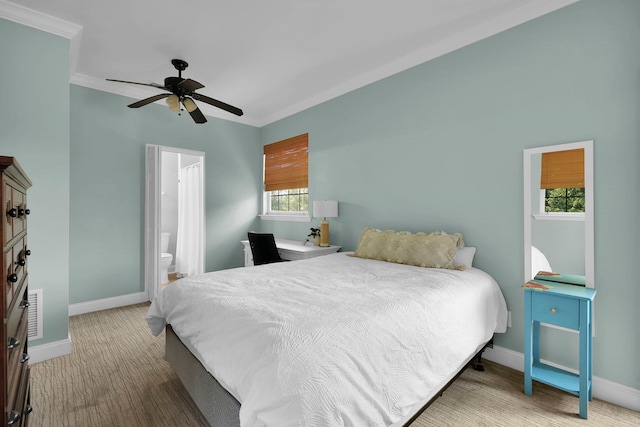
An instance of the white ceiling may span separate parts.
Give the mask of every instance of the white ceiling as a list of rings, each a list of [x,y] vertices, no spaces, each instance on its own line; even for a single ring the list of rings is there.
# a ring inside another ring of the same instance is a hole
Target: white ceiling
[[[243,109],[245,113],[241,118],[199,102],[200,109],[207,115],[257,126],[264,125],[535,18],[578,0],[245,0],[241,1],[207,0],[170,1],[164,0],[0,0],[0,16],[71,39],[70,70],[72,83],[139,99],[161,93],[155,88],[106,82],[104,78],[162,83],[165,77],[178,75],[169,60],[177,58],[187,61],[190,66],[182,75],[206,85],[198,92]]]

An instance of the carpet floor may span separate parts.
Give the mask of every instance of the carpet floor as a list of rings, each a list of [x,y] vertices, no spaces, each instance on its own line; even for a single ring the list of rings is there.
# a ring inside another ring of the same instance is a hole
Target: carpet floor
[[[142,427],[207,426],[206,422],[164,358],[164,335],[157,337],[152,336],[144,320],[149,304],[146,303],[70,317],[70,334],[73,346],[72,354],[32,365],[31,381],[33,412],[30,416],[30,426],[49,427],[137,426]],[[595,399],[589,405],[589,420],[583,420],[578,417],[578,397],[535,382],[533,397],[523,395],[523,373],[485,360],[485,371],[480,373],[468,368],[453,385],[413,423],[411,427],[443,426],[640,426],[640,413]]]

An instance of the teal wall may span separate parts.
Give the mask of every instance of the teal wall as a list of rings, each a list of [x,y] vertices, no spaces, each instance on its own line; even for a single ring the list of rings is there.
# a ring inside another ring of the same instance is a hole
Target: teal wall
[[[257,208],[261,195],[260,186],[262,162],[258,128],[214,118],[204,125],[195,125],[188,114],[178,115],[169,111],[165,106],[153,104],[141,109],[127,109],[131,99],[73,85],[71,89],[71,162],[70,293],[70,304],[144,291],[144,144],[154,144],[205,152],[206,196],[206,271],[244,265],[240,240],[246,238],[246,230],[255,227]]]
[[[0,129],[0,155],[15,156],[34,184],[28,193],[28,202],[31,212],[28,221],[28,241],[32,254],[29,263],[29,285],[31,289],[43,288],[44,337],[33,344],[61,341],[68,338],[69,252],[69,168],[70,164],[69,151],[70,118],[69,103],[69,40],[54,36],[0,18]]]
[[[206,152],[207,234],[206,270],[215,270],[243,265],[240,241],[249,228],[273,231],[284,238],[305,239],[310,223],[257,222],[261,202],[261,145],[309,131],[311,200],[329,198],[340,200],[340,217],[331,220],[332,242],[353,250],[363,227],[462,232],[468,245],[478,246],[475,264],[493,275],[501,286],[513,315],[513,326],[496,344],[521,353],[523,349],[522,271],[523,267],[522,149],[532,147],[593,139],[595,156],[596,322],[594,374],[640,390],[640,340],[638,336],[640,289],[636,273],[640,234],[637,222],[640,145],[640,2],[635,0],[583,1],[259,129],[214,118],[199,127],[155,104],[136,111],[124,107],[131,99],[68,84],[68,41],[0,19],[1,95],[0,153],[17,156],[35,183],[31,197],[30,244],[35,252],[30,267],[31,286],[45,288],[45,338],[37,344],[66,339],[68,304],[139,292],[143,289],[144,145],[148,143],[186,148]],[[565,352],[567,337],[554,330],[544,336],[544,356],[569,367],[576,364],[575,350]]]
[[[495,343],[518,352],[523,352],[523,206],[522,149],[533,147],[594,139],[595,163],[595,260],[597,296],[595,306],[594,375],[640,390],[640,335],[636,329],[640,322],[640,286],[637,273],[640,233],[638,222],[640,173],[637,165],[640,159],[640,1],[583,1],[307,110],[260,129],[263,144],[309,131],[310,159],[310,199],[334,199],[340,201],[340,217],[331,220],[331,241],[353,251],[363,227],[417,231],[443,230],[462,233],[467,244],[478,247],[475,265],[492,274],[501,286],[513,316],[513,327]],[[576,336],[553,330],[543,336],[543,356],[566,366],[577,366],[576,352],[566,349]],[[309,224],[265,223],[261,227],[284,237],[300,239],[307,235]]]

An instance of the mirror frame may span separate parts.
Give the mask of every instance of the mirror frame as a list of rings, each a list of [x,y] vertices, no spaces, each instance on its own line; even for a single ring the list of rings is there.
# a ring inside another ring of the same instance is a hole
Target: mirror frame
[[[594,247],[594,199],[593,140],[547,146],[524,149],[523,154],[524,206],[524,282],[528,282],[531,271],[531,248],[532,200],[531,187],[532,183],[531,170],[531,155],[584,148],[585,179],[585,213],[584,217],[585,239],[585,275],[586,287],[595,288]]]

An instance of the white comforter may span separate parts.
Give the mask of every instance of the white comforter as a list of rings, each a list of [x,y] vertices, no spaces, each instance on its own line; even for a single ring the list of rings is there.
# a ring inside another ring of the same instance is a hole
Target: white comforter
[[[241,426],[375,426],[390,425],[404,419],[415,406],[429,397],[495,332],[505,332],[507,315],[505,301],[495,281],[483,271],[473,268],[462,271],[422,268],[350,257],[340,253],[307,260],[220,271],[179,280],[160,293],[149,309],[147,321],[155,336],[169,323],[183,342],[217,380],[241,403],[240,418]]]

